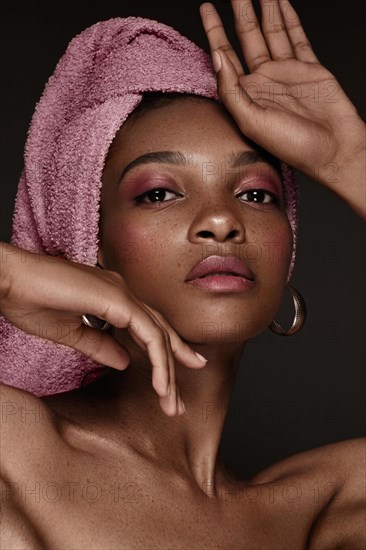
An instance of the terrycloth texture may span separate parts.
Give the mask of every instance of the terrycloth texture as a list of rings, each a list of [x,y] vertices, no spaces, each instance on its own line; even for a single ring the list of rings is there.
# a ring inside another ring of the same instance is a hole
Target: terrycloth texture
[[[27,250],[54,255],[64,254],[68,259],[92,265],[97,263],[99,210],[102,171],[109,147],[116,133],[127,117],[139,105],[144,91],[157,91],[191,93],[217,99],[216,76],[213,70],[210,56],[172,28],[156,21],[135,17],[110,19],[91,26],[72,40],[47,84],[32,120],[26,145],[24,170],[20,180],[13,223],[12,243]],[[75,350],[23,332],[0,317],[0,331],[1,381],[40,396],[71,390],[98,377],[104,368]],[[288,279],[291,275],[295,258],[297,218],[297,190],[292,171],[283,164],[283,169],[288,216],[293,230],[294,242],[293,254]]]

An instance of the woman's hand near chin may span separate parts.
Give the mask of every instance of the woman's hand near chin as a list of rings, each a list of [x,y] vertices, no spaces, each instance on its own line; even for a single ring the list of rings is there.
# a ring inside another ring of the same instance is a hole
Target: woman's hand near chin
[[[260,27],[251,2],[247,0],[231,0],[235,21],[236,30],[244,58],[250,73],[246,75],[237,55],[228,40],[221,20],[212,3],[202,3],[200,11],[215,65],[220,57],[222,66],[216,65],[219,96],[243,133],[270,153],[334,191],[342,199],[361,217],[366,218],[365,190],[364,175],[365,171],[366,147],[365,125],[337,80],[318,60],[305,34],[298,16],[287,0],[279,0],[270,3],[261,1],[262,19]]]
[[[162,409],[169,416],[183,413],[184,409],[175,378],[175,360],[188,367],[199,368],[206,365],[188,345],[184,343],[161,315],[137,299],[128,289],[121,275],[111,271],[68,261],[63,258],[32,253],[5,243],[0,243],[0,312],[11,323],[25,332],[51,340],[78,350],[95,361],[118,370],[124,370],[130,362],[130,356],[127,350],[108,333],[86,326],[82,321],[82,315],[87,313],[107,321],[113,326],[126,329],[140,348],[146,352],[152,365],[152,385],[159,396]],[[58,330],[46,330],[55,326]]]

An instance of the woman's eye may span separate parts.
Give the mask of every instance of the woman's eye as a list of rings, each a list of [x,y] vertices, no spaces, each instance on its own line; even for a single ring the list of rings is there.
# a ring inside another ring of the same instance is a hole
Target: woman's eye
[[[269,191],[262,189],[252,189],[239,194],[238,197],[242,197],[247,196],[246,202],[253,202],[261,204],[279,204],[279,198],[273,193]]]
[[[164,188],[157,188],[146,192],[141,195],[135,199],[137,203],[155,203],[166,202],[175,198],[178,196],[178,193],[170,191]]]

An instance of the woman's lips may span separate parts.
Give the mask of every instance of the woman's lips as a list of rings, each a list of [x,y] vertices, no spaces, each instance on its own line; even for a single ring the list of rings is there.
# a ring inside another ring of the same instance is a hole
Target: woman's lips
[[[186,280],[187,283],[203,290],[217,292],[242,292],[251,288],[255,285],[255,279],[254,275],[248,266],[236,256],[210,256],[197,264],[190,272]]]
[[[201,289],[212,292],[242,292],[251,289],[255,284],[255,282],[244,277],[233,275],[207,275],[207,276],[187,281],[189,284]]]

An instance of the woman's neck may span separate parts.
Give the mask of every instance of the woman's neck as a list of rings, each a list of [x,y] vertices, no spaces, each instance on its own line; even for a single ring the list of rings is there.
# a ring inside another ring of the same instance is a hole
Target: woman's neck
[[[112,370],[98,380],[77,390],[48,398],[43,398],[49,405],[77,426],[78,432],[92,438],[104,448],[118,449],[118,445],[129,445],[149,462],[158,464],[166,470],[178,471],[195,481],[202,491],[208,494],[215,494],[218,481],[219,449],[225,419],[240,360],[245,344],[235,345],[203,346],[195,350],[203,354],[209,360],[203,369],[191,369],[176,363],[176,379],[186,406],[186,414],[168,418],[160,408],[159,397],[152,386],[151,379],[151,366],[147,357],[140,354],[132,354],[130,366],[122,372]]]

